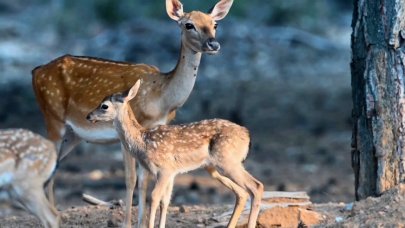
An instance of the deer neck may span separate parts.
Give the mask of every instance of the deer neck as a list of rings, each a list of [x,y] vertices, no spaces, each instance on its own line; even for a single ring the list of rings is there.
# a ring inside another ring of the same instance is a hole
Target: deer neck
[[[140,151],[145,151],[146,145],[143,139],[144,130],[142,126],[138,123],[132,110],[129,104],[127,102],[121,105],[123,106],[118,110],[120,110],[117,116],[118,117],[114,119],[113,123],[116,129],[121,142],[127,151],[135,152],[136,155]]]
[[[169,73],[168,81],[167,85],[163,89],[163,103],[167,109],[172,110],[177,108],[183,105],[189,96],[194,86],[196,80],[198,69],[200,62],[202,53],[194,51],[183,43],[182,42],[180,57],[176,66],[173,71]]]

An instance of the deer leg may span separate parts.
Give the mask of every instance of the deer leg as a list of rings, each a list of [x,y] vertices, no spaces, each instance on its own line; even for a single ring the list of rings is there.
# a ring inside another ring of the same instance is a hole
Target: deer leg
[[[149,225],[145,224],[148,220],[147,221],[148,215],[148,211],[145,209],[147,208],[146,203],[147,188],[148,186],[150,176],[149,172],[138,163],[138,227],[146,227]]]
[[[49,203],[45,195],[45,193],[40,183],[33,180],[34,181],[25,182],[23,186],[16,186],[18,187],[13,186],[13,190],[18,197],[20,203],[29,211],[39,218],[45,228],[55,228],[59,227],[59,222],[58,213],[56,209]]]
[[[61,145],[59,150],[58,161],[60,161],[66,157],[82,140],[80,137],[78,137],[71,127],[72,126],[66,125],[65,126],[65,133],[62,138]]]
[[[52,176],[49,180],[47,185],[46,188],[47,193],[50,204],[54,205],[54,206],[56,205],[54,189],[54,178],[56,178]]]
[[[236,201],[233,213],[227,227],[236,227],[239,218],[245,206],[248,196],[249,196],[247,192],[242,188],[234,182],[228,178],[220,174],[213,166],[210,166],[205,168],[212,177],[217,180],[229,189],[235,193],[236,197]]]
[[[62,141],[59,149],[58,162],[59,162],[71,152],[82,140],[82,139],[77,136],[69,125],[65,125],[65,133],[63,137],[62,136]],[[47,187],[47,192],[49,201],[52,205],[56,205],[54,190],[54,176],[52,176],[49,181]]]
[[[131,226],[131,214],[132,206],[133,194],[135,186],[136,181],[135,158],[129,154],[129,153],[121,143],[121,146],[124,156],[125,175],[126,189],[125,210],[125,215],[124,222],[122,226],[123,227],[130,228]]]
[[[255,228],[257,219],[260,209],[260,204],[263,192],[263,184],[251,176],[244,168],[242,164],[225,164],[227,163],[219,165],[221,170],[223,170],[225,176],[226,176],[233,181],[242,188],[249,192],[252,198],[250,214],[249,215],[248,228]]]
[[[154,223],[156,215],[156,211],[162,199],[162,197],[167,188],[167,186],[170,180],[171,176],[171,175],[164,173],[159,173],[157,176],[157,180],[153,189],[152,194],[151,201],[149,223],[149,228],[154,228]]]
[[[252,176],[245,170],[243,168],[244,177],[245,175],[246,187],[248,188],[251,195],[253,199],[252,198],[251,205],[251,209],[249,217],[248,227],[250,228],[254,228],[256,226],[256,222],[260,211],[260,205],[264,189],[264,188],[263,184]]]
[[[173,188],[174,180],[174,175],[172,178],[171,176],[167,184],[165,192],[163,193],[163,197],[160,203],[160,210],[161,212],[159,224],[159,228],[164,228],[165,226],[167,214],[167,212],[170,202]]]

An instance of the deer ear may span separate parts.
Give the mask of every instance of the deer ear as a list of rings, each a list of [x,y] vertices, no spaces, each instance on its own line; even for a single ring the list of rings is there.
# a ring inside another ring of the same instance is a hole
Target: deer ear
[[[136,96],[140,86],[141,82],[141,80],[138,80],[133,87],[129,90],[128,94],[125,99],[125,101],[129,101],[133,99]]]
[[[218,21],[224,18],[228,13],[233,3],[233,0],[221,0],[213,7],[210,13],[211,17],[216,21]]]
[[[178,21],[184,14],[183,10],[183,6],[181,2],[178,0],[166,0],[166,9],[167,13],[171,19]]]

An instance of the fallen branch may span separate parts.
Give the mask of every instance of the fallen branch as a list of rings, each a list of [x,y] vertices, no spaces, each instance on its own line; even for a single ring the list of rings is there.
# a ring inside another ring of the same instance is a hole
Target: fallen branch
[[[113,203],[104,201],[96,198],[87,194],[82,194],[82,197],[83,201],[92,205],[98,205],[107,206],[111,206],[115,205]]]
[[[124,202],[121,199],[117,200],[113,200],[109,202],[108,202],[98,199],[97,198],[87,194],[82,194],[82,200],[92,205],[99,205],[113,207],[122,207],[124,206]]]

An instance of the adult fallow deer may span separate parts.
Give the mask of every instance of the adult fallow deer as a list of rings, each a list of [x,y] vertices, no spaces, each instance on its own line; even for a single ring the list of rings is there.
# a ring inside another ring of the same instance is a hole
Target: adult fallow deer
[[[155,66],[118,62],[94,58],[65,55],[33,70],[33,86],[40,108],[44,115],[49,138],[56,143],[60,141],[59,160],[63,159],[69,152],[83,140],[92,143],[113,143],[118,142],[118,136],[111,122],[100,122],[93,125],[86,120],[86,115],[92,110],[97,107],[104,98],[112,94],[130,89],[138,79],[142,79],[143,83],[140,89],[137,98],[131,101],[131,106],[136,115],[139,122],[143,127],[148,128],[167,123],[174,118],[176,109],[182,106],[190,95],[195,82],[202,53],[214,54],[219,51],[220,45],[215,38],[217,24],[216,21],[223,19],[227,14],[234,0],[220,0],[208,14],[199,11],[183,12],[183,6],[179,0],[166,0],[166,9],[169,17],[176,21],[182,30],[180,57],[174,69],[167,73],[160,72]],[[127,193],[125,202],[126,208],[124,226],[129,227],[131,223],[131,210],[133,190],[136,182],[135,161],[121,145],[124,155]],[[139,213],[139,223],[141,220],[145,198],[144,189],[140,192]],[[50,201],[54,202],[52,187],[50,187]]]

